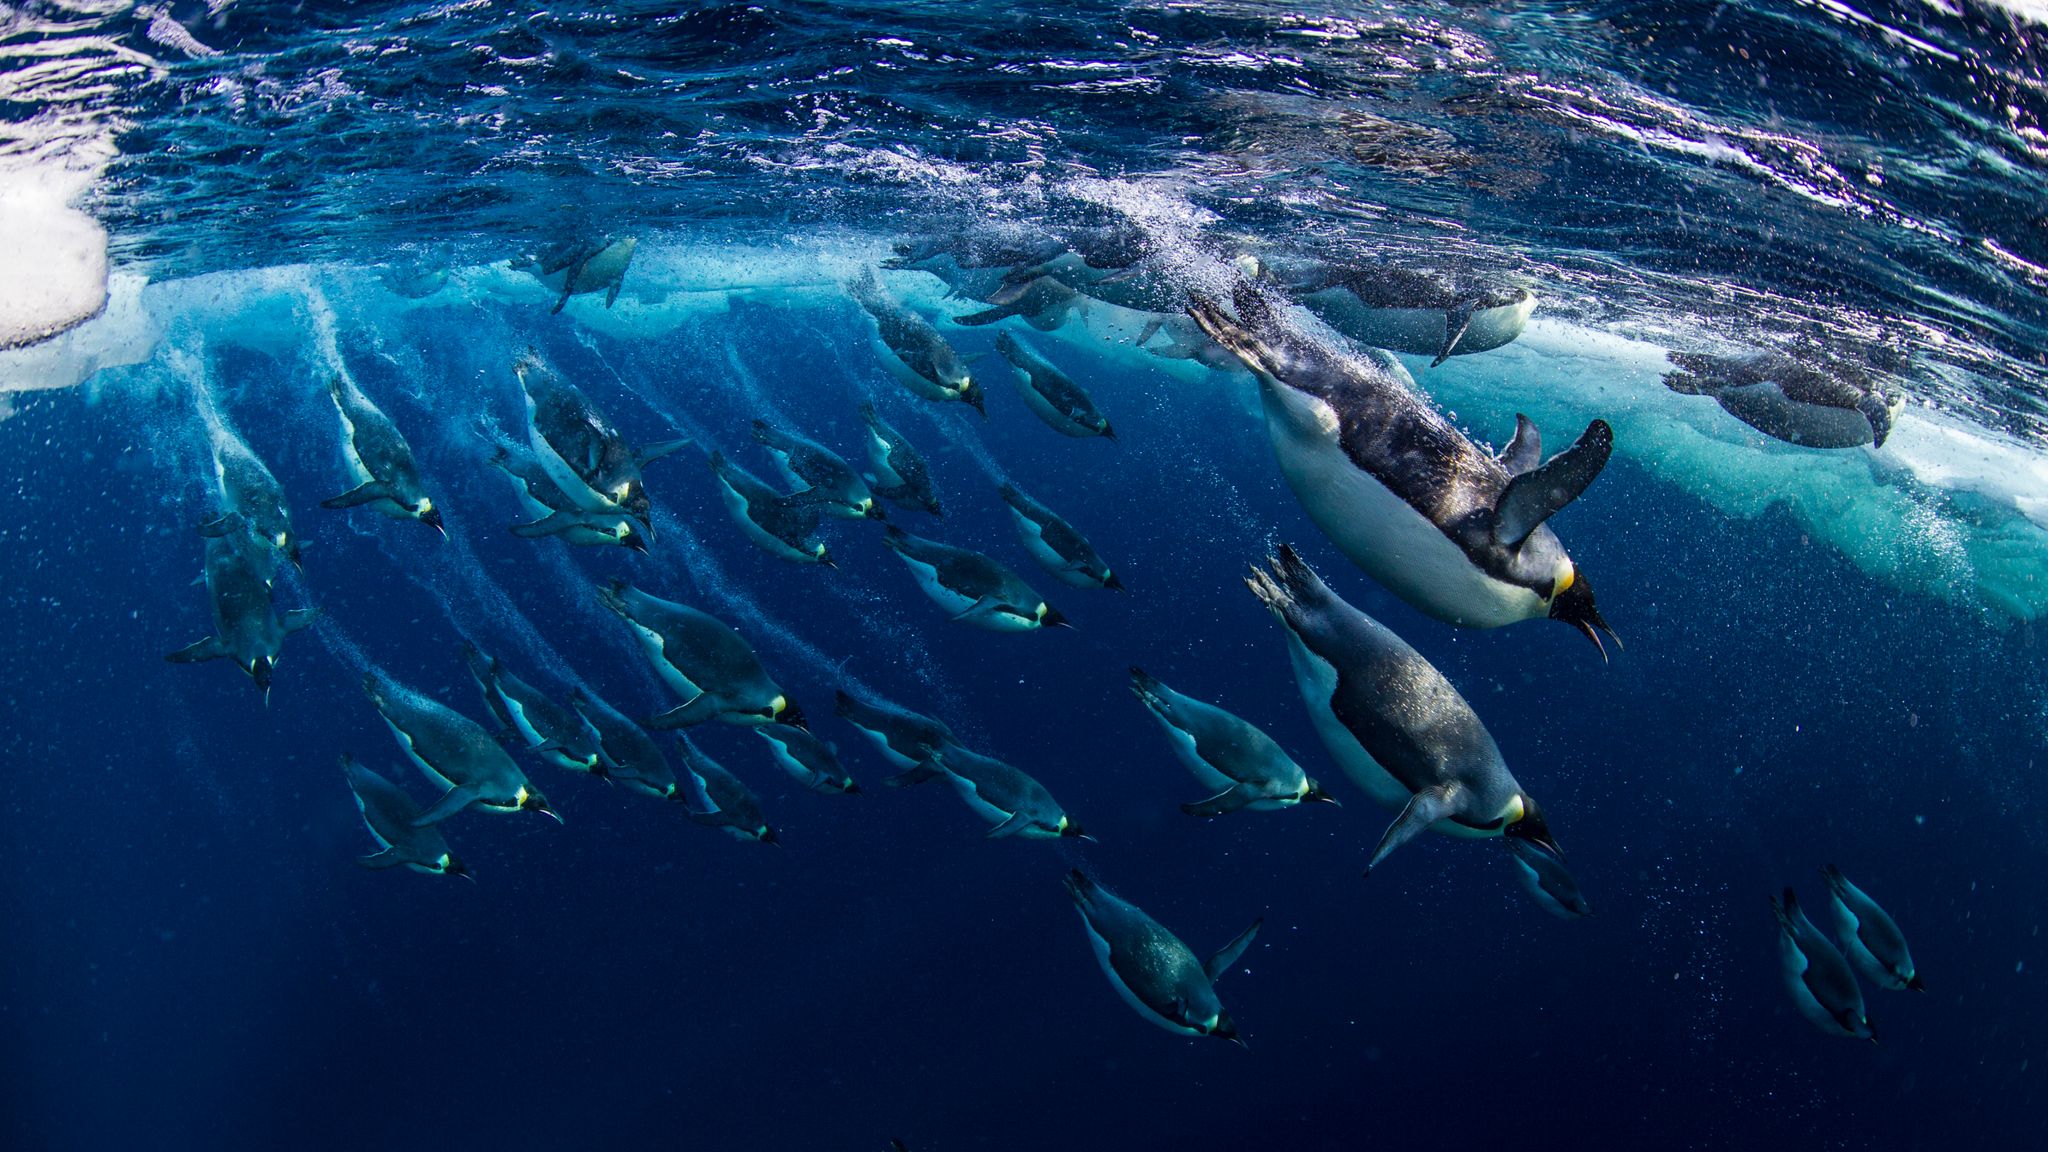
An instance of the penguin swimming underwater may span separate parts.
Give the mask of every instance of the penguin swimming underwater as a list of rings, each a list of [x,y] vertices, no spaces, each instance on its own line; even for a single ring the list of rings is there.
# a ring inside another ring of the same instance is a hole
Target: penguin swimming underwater
[[[914,536],[891,525],[884,543],[905,562],[928,597],[944,609],[952,620],[995,631],[1020,632],[1068,625],[1064,616],[1050,606],[1009,568],[982,554]]]
[[[858,794],[862,791],[840,764],[835,746],[805,730],[785,725],[771,725],[753,728],[754,733],[768,742],[775,761],[800,784],[813,791]]]
[[[651,531],[651,503],[644,488],[644,465],[690,445],[688,438],[665,441],[635,451],[616,427],[576,388],[529,351],[515,361],[514,370],[526,400],[529,441],[536,458],[568,500],[590,512],[627,514]]]
[[[957,742],[951,730],[940,721],[881,700],[861,700],[841,690],[835,693],[837,715],[868,738],[890,764],[917,778],[894,777],[884,782],[892,786],[921,782],[934,774],[918,772],[940,750]]]
[[[1094,841],[1065,811],[1038,780],[1006,763],[953,744],[940,750],[913,773],[921,775],[944,774],[967,805],[992,825],[986,837],[993,839],[1015,836],[1027,839],[1079,838]]]
[[[1215,791],[1207,800],[1180,805],[1184,814],[1210,818],[1242,810],[1269,811],[1311,802],[1337,803],[1268,734],[1226,710],[1178,693],[1138,667],[1131,667],[1132,691],[1164,730],[1178,758],[1201,783]]]
[[[507,730],[520,736],[525,747],[565,770],[586,773],[599,773],[602,763],[598,739],[576,711],[558,704],[502,667],[501,662],[484,654],[472,643],[465,641],[462,648],[466,665],[476,681],[490,713]]]
[[[1004,483],[998,493],[1012,513],[1022,542],[1034,559],[1063,583],[1077,587],[1098,587],[1109,590],[1123,590],[1123,583],[1087,540],[1066,521],[1010,484]]]
[[[871,269],[864,269],[861,278],[848,285],[848,292],[875,323],[875,347],[885,366],[910,392],[930,401],[966,403],[986,417],[983,391],[954,350],[927,320],[890,299],[882,290]]]
[[[601,774],[605,779],[661,799],[681,801],[683,797],[672,768],[656,743],[640,726],[599,698],[578,689],[571,694],[569,704],[598,738],[602,764]]]
[[[777,687],[746,640],[722,621],[684,605],[654,597],[622,580],[597,590],[602,603],[634,629],[655,672],[685,703],[651,719],[647,725],[656,728],[688,727],[714,718],[736,725],[779,723],[805,728],[802,713]]]
[[[778,843],[778,833],[765,819],[755,796],[737,777],[697,749],[686,737],[677,737],[683,753],[685,768],[697,790],[708,803],[704,811],[691,806],[687,811],[691,822],[704,826],[720,828],[736,839],[772,844]]]
[[[317,608],[291,610],[280,617],[275,613],[266,546],[249,535],[245,523],[232,515],[219,534],[206,538],[203,578],[209,594],[215,633],[166,656],[171,663],[196,663],[227,657],[250,676],[267,701],[284,638],[310,625],[318,616]]]
[[[1677,370],[1664,377],[1667,388],[1681,395],[1711,395],[1729,414],[1772,437],[1796,445],[1818,448],[1882,447],[1906,401],[1904,394],[1884,389],[1867,373],[1845,361],[1833,360],[1825,370],[1783,353],[1765,352],[1739,358],[1684,352],[1668,353]]]
[[[1296,301],[1338,331],[1365,346],[1432,358],[1432,368],[1452,357],[1487,351],[1509,344],[1522,333],[1539,300],[1530,290],[1461,272],[1391,266],[1347,267],[1310,262],[1293,266],[1255,262],[1258,269]]]
[[[1592,915],[1592,908],[1561,858],[1527,840],[1503,836],[1502,840],[1524,888],[1545,910],[1562,919],[1575,919]]]
[[[1242,325],[1211,304],[1198,302],[1190,312],[1208,334],[1236,354],[1258,379],[1270,437],[1284,475],[1305,511],[1349,559],[1406,602],[1448,624],[1489,628],[1546,615],[1574,626],[1606,654],[1599,633],[1613,634],[1596,607],[1591,588],[1545,521],[1582,493],[1604,467],[1613,446],[1608,423],[1595,419],[1575,445],[1540,465],[1540,439],[1533,424],[1519,417],[1516,437],[1498,459],[1471,442],[1437,410],[1379,363],[1334,354],[1287,330],[1258,291],[1240,283],[1235,297]]]
[[[1213,984],[1244,954],[1263,924],[1260,919],[1206,960],[1201,962],[1182,941],[1133,904],[1104,889],[1076,868],[1063,881],[1079,912],[1102,970],[1127,1004],[1165,1030],[1188,1036],[1211,1036],[1245,1045],[1217,996]]]
[[[867,483],[843,458],[818,444],[775,428],[757,419],[752,426],[754,438],[773,455],[792,482],[807,486],[795,496],[815,500],[824,514],[844,519],[886,519],[886,511],[876,500]]]
[[[1510,773],[1494,741],[1467,702],[1433,665],[1388,629],[1340,598],[1285,544],[1264,570],[1255,566],[1246,583],[1286,629],[1291,664],[1315,728],[1338,765],[1379,804],[1400,813],[1375,848],[1366,869],[1368,876],[1390,853],[1428,828],[1463,837],[1506,836],[1530,841],[1562,859],[1541,809]]]
[[[1007,330],[998,333],[996,343],[999,352],[1013,367],[1017,391],[1029,409],[1049,427],[1062,435],[1075,438],[1098,437],[1114,440],[1115,434],[1109,420],[1101,413],[1090,395],[1047,359],[1027,347]]]
[[[709,458],[710,469],[720,486],[721,499],[733,519],[749,540],[772,555],[791,562],[836,567],[824,542],[816,538],[822,502],[800,500],[778,492],[723,456],[722,452],[713,451]]]
[[[474,880],[458,857],[451,852],[438,827],[415,825],[422,811],[412,798],[386,778],[343,754],[339,759],[362,818],[382,850],[357,859],[357,864],[370,869],[384,869],[402,865],[421,873],[460,876]]]
[[[511,262],[512,270],[527,270],[544,285],[561,293],[549,313],[559,314],[571,296],[605,291],[604,307],[610,310],[619,295],[625,274],[637,247],[637,238],[631,236],[618,239],[579,239],[557,244],[539,254],[520,257]]]
[[[561,821],[538,789],[534,788],[507,752],[476,722],[424,694],[371,674],[363,678],[364,691],[409,759],[430,779],[448,791],[414,822],[419,827],[437,823],[472,805],[497,812],[535,811]]]
[[[390,419],[367,398],[353,382],[336,373],[329,381],[329,393],[342,422],[344,456],[357,487],[322,502],[322,508],[341,509],[367,505],[393,519],[415,519],[447,537],[440,511],[424,492],[413,451]]]
[[[1776,897],[1770,902],[1779,927],[1781,971],[1788,990],[1798,1010],[1820,1030],[1831,1035],[1876,1041],[1860,990],[1848,962],[1810,922],[1798,904],[1794,890],[1785,888],[1782,903]]]
[[[521,504],[533,520],[511,526],[511,534],[531,540],[551,536],[575,546],[619,546],[645,555],[649,550],[647,535],[638,529],[634,520],[620,511],[592,511],[571,501],[529,448],[492,436],[494,454],[489,461],[516,484]]]
[[[293,529],[291,514],[281,486],[269,468],[234,430],[223,423],[208,437],[222,515],[199,526],[200,535],[211,536],[244,529],[267,549],[289,561],[296,568],[303,571],[300,541]]]
[[[872,403],[863,401],[859,410],[868,434],[867,451],[874,474],[871,480],[875,494],[904,506],[921,509],[936,517],[944,516],[933,487],[928,464],[902,434],[879,418]]]
[[[1842,951],[1857,972],[1873,984],[1887,989],[1925,991],[1903,934],[1888,913],[1831,864],[1821,869],[1831,892],[1831,912]]]

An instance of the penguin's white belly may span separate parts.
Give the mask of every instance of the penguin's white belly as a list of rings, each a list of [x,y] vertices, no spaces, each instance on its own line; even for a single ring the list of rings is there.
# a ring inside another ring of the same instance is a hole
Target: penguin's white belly
[[[959,398],[955,393],[916,372],[908,363],[883,341],[877,329],[871,332],[870,344],[884,365],[896,379],[912,392],[926,399],[937,401],[953,401]]]
[[[1290,629],[1288,633],[1290,660],[1317,734],[1340,768],[1375,802],[1388,809],[1399,811],[1410,801],[1411,793],[1378,764],[1334,714],[1331,701],[1337,680],[1336,670],[1309,651]]]
[[[906,771],[917,767],[919,763],[897,751],[884,733],[855,725],[857,729],[870,739],[882,756],[893,765]]]
[[[1211,794],[1218,794],[1237,785],[1237,781],[1218,770],[1199,755],[1194,737],[1184,730],[1153,713],[1161,728],[1166,734],[1177,757],[1200,784],[1213,790]]]
[[[1109,944],[1087,917],[1083,915],[1084,924],[1099,964],[1111,984],[1126,1003],[1143,1017],[1164,1029],[1185,1036],[1201,1036],[1197,1030],[1167,1019],[1148,1005],[1132,991],[1112,964]]]
[[[1437,308],[1368,307],[1345,288],[1334,288],[1303,296],[1302,303],[1332,327],[1364,345],[1408,354],[1433,357],[1441,351],[1448,327],[1447,309]],[[1474,311],[1454,350],[1455,354],[1482,352],[1508,344],[1521,334],[1537,303],[1533,293],[1518,302]]]
[[[1065,558],[1043,540],[1040,525],[1012,507],[1010,511],[1017,528],[1021,542],[1035,561],[1064,583],[1075,586],[1095,586],[1095,581],[1073,568]]]
[[[1052,405],[1034,386],[1029,375],[1021,371],[1014,372],[1017,392],[1031,411],[1054,430],[1069,437],[1083,437],[1095,434],[1095,430],[1075,422],[1069,415]]]
[[[702,694],[702,690],[667,658],[665,650],[665,640],[660,634],[634,621],[632,625],[635,632],[640,638],[649,662],[662,680],[680,699],[687,703]]]
[[[781,558],[806,563],[815,563],[820,558],[814,553],[795,547],[761,527],[749,514],[750,502],[721,478],[720,487],[722,501],[748,539],[760,547]]]
[[[589,258],[577,273],[574,293],[579,294],[593,292],[607,287],[622,276],[630,262],[635,250],[635,245],[621,241],[607,246]]]
[[[949,777],[962,800],[978,815],[993,826],[1002,824],[1013,816],[1013,812],[998,807],[982,797],[974,782],[956,774],[949,773]]]
[[[1807,986],[1803,978],[1809,962],[1790,935],[1780,930],[1781,956],[1785,980],[1792,999],[1800,1013],[1825,1032],[1838,1036],[1849,1035],[1841,1025],[1815,997]]]
[[[938,578],[936,568],[907,555],[899,553],[924,593],[949,614],[957,617],[979,602],[977,598],[968,596],[943,584]],[[1011,613],[987,613],[968,622],[996,631],[1026,631],[1036,626],[1036,620],[1028,621]]]
[[[394,735],[405,755],[433,781],[437,781],[444,787],[455,787],[457,782],[452,780],[426,761],[417,751],[410,736],[380,712],[380,716]]]
[[[875,480],[884,487],[893,489],[903,486],[906,481],[891,465],[892,449],[888,442],[870,431],[869,436],[869,459],[876,473]]]
[[[1367,471],[1354,465],[1337,439],[1338,421],[1329,404],[1275,382],[1262,381],[1271,440],[1285,479],[1312,521],[1359,567],[1411,605],[1449,624],[1488,628],[1548,615],[1548,605],[1530,589],[1495,579],[1477,566],[1437,527]]]
[[[620,506],[592,488],[556,450],[552,443],[529,421],[529,443],[542,469],[567,499],[577,507],[587,511],[617,513],[621,511]]]
[[[818,788],[823,782],[819,774],[797,760],[790,754],[786,747],[779,742],[770,740],[771,755],[778,765],[800,784],[808,788]]]
[[[529,748],[537,748],[548,742],[549,737],[538,730],[532,723],[521,702],[500,690],[493,690],[515,728],[526,742]]]
[[[1823,448],[1844,448],[1870,444],[1873,439],[1872,427],[1863,412],[1807,403],[1789,398],[1775,381],[1724,390],[1715,397],[1729,413],[1773,437],[1804,446]]]
[[[1538,302],[1534,293],[1515,303],[1474,311],[1464,336],[1460,340],[1456,350],[1458,354],[1485,351],[1500,347],[1515,340],[1523,331]]]

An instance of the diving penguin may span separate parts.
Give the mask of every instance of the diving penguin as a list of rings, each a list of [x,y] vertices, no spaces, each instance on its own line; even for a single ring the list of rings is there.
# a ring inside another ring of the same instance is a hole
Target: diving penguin
[[[1506,345],[1521,335],[1539,300],[1529,290],[1467,271],[1377,266],[1348,267],[1311,262],[1291,267],[1258,262],[1259,271],[1282,286],[1292,298],[1336,330],[1367,347],[1432,357],[1431,368],[1454,356],[1478,353]]]
[[[681,800],[677,778],[658,744],[635,723],[603,700],[577,688],[568,702],[597,738],[602,762],[600,773],[605,779],[661,799]]]
[[[1782,903],[1774,898],[1771,903],[1779,928],[1781,972],[1797,1009],[1820,1030],[1831,1035],[1876,1041],[1867,1015],[1862,995],[1848,962],[1810,922],[1798,904],[1794,890],[1785,888]]]
[[[755,727],[754,732],[768,742],[773,759],[800,784],[811,791],[859,794],[860,788],[840,764],[835,746],[805,730],[785,725]]]
[[[794,563],[836,567],[824,542],[816,538],[822,503],[783,495],[724,457],[722,452],[714,451],[709,456],[710,468],[720,487],[721,499],[731,516],[749,540],[772,555]]]
[[[203,577],[210,599],[215,633],[166,656],[171,663],[193,663],[229,658],[251,678],[267,700],[284,639],[314,622],[318,609],[308,608],[289,611],[279,618],[274,608],[267,547],[250,536],[244,522],[231,514],[219,534],[206,538]]]
[[[222,515],[199,526],[200,535],[211,536],[244,529],[253,535],[262,545],[302,570],[301,542],[293,530],[291,514],[280,484],[263,460],[223,421],[209,437],[215,477]]]
[[[357,487],[322,502],[322,508],[338,509],[368,505],[393,519],[415,519],[447,536],[440,511],[424,491],[412,449],[389,418],[368,399],[352,381],[337,373],[330,381],[329,392],[343,424],[345,458]]]
[[[966,326],[985,326],[1016,315],[1028,324],[1040,332],[1052,332],[1064,325],[1075,312],[1085,310],[1088,297],[1052,276],[1037,276],[1022,281],[1001,283],[979,299],[993,306],[984,310],[956,317],[954,322]]]
[[[1667,388],[1681,395],[1709,395],[1729,414],[1772,437],[1796,445],[1818,448],[1882,447],[1906,401],[1902,393],[1884,388],[1861,369],[1842,360],[1832,360],[1825,369],[1781,353],[1763,352],[1741,358],[1673,351],[1668,357],[1678,369],[1664,377]]]
[[[752,426],[754,438],[776,457],[781,467],[793,482],[806,486],[795,496],[816,501],[820,510],[828,515],[844,519],[886,519],[886,511],[876,500],[867,483],[844,459],[820,445],[774,428],[764,421],[756,420]]]
[[[472,805],[498,812],[534,811],[561,820],[504,749],[478,724],[436,700],[373,674],[364,676],[364,690],[404,752],[429,779],[446,790],[442,797],[413,822],[417,828],[440,822]]]
[[[1494,741],[1464,698],[1427,660],[1388,629],[1336,596],[1290,548],[1283,545],[1265,570],[1255,566],[1246,583],[1286,629],[1292,668],[1318,735],[1342,769],[1379,804],[1401,813],[1383,836],[1366,866],[1367,875],[1396,849],[1428,828],[1463,837],[1504,836],[1528,840],[1562,859],[1540,808],[1511,775]]]
[[[1502,837],[1503,842],[1524,888],[1536,902],[1553,915],[1563,919],[1574,919],[1592,915],[1592,909],[1562,859],[1528,840]]]
[[[497,659],[486,656],[472,643],[465,641],[462,648],[466,665],[476,681],[489,711],[505,730],[519,735],[525,747],[565,770],[595,774],[603,768],[598,738],[575,711],[554,702],[539,690],[507,671]]]
[[[618,239],[580,239],[559,243],[538,254],[517,258],[511,264],[513,270],[527,270],[544,285],[561,293],[549,313],[560,313],[571,296],[605,291],[604,307],[610,310],[619,295],[625,274],[637,246],[637,239],[631,236]]]
[[[693,608],[649,595],[623,580],[597,590],[601,602],[634,629],[655,672],[685,703],[649,720],[650,728],[684,728],[716,718],[730,724],[749,725],[776,723],[805,727],[801,711],[777,687],[746,640],[723,622]]]
[[[576,388],[529,351],[515,361],[514,370],[526,400],[530,444],[537,459],[567,498],[581,508],[597,513],[624,513],[650,529],[651,504],[645,490],[643,468],[648,463],[691,444],[687,438],[658,443],[636,451],[627,442],[621,432]]]
[[[1131,667],[1132,691],[1164,730],[1178,758],[1201,783],[1215,791],[1208,799],[1180,806],[1190,816],[1213,817],[1243,810],[1270,811],[1309,802],[1337,803],[1267,734],[1229,711],[1178,693],[1138,667]]]
[[[1050,606],[1009,568],[982,554],[907,534],[891,525],[884,543],[908,565],[923,591],[956,621],[995,631],[1016,632],[1068,625],[1064,616]]]
[[[552,536],[575,546],[619,546],[645,555],[649,550],[646,534],[639,530],[632,518],[619,511],[592,511],[571,501],[529,448],[492,436],[494,453],[489,463],[507,475],[516,485],[521,504],[532,520],[511,526],[511,534],[532,540]]]
[[[1211,1036],[1244,1045],[1231,1018],[1219,1001],[1213,984],[1242,956],[1263,924],[1257,921],[1205,961],[1199,960],[1182,941],[1133,904],[1102,888],[1076,868],[1063,881],[1079,912],[1102,970],[1127,1004],[1160,1027],[1185,1036]]]
[[[861,278],[848,286],[849,293],[875,323],[874,345],[886,368],[912,393],[931,401],[966,403],[986,417],[983,390],[950,345],[925,319],[889,298],[882,290],[871,269],[864,269]]]
[[[902,434],[879,418],[872,403],[863,401],[859,410],[868,434],[867,451],[874,473],[870,480],[876,494],[902,505],[923,510],[936,517],[944,515],[933,486],[928,464]]]
[[[1873,984],[1887,989],[1925,991],[1902,933],[1887,912],[1831,864],[1821,869],[1831,893],[1831,914],[1843,952],[1857,972]]]
[[[1489,628],[1545,615],[1572,625],[1604,651],[1597,629],[1613,635],[1595,605],[1591,586],[1544,521],[1583,492],[1604,466],[1612,449],[1612,429],[1596,418],[1573,446],[1543,463],[1535,426],[1519,416],[1516,436],[1498,460],[1473,443],[1382,363],[1336,355],[1286,328],[1259,292],[1240,283],[1235,297],[1242,324],[1209,303],[1197,303],[1190,312],[1208,334],[1240,357],[1259,382],[1271,440],[1283,473],[1304,509],[1347,557],[1406,602],[1449,624]]]
[[[364,868],[383,869],[402,865],[419,872],[444,875],[457,875],[474,880],[457,856],[451,852],[438,827],[415,825],[422,812],[415,801],[392,782],[343,754],[341,765],[365,824],[382,850],[356,860]]]
[[[1039,781],[1005,762],[951,744],[909,774],[922,777],[944,773],[964,802],[992,825],[987,838],[1019,837],[1026,839],[1080,838],[1094,841],[1064,810]]]
[[[1099,411],[1090,395],[1057,367],[1008,332],[998,332],[996,342],[998,351],[1013,367],[1017,391],[1029,409],[1054,431],[1070,438],[1099,437],[1114,440],[1115,434],[1109,420]]]
[[[837,715],[870,739],[886,760],[906,773],[914,773],[942,749],[957,742],[951,730],[942,722],[884,701],[860,699],[840,690],[836,695]],[[930,778],[920,773],[915,781],[897,777],[884,782],[893,786]]]
[[[1109,590],[1123,590],[1124,584],[1084,537],[1069,523],[1009,483],[1004,483],[998,492],[1011,512],[1023,544],[1036,561],[1063,583],[1077,587],[1098,587]]]
[[[706,801],[706,809],[688,808],[690,821],[703,826],[720,828],[736,839],[773,844],[778,842],[778,832],[766,822],[756,798],[737,777],[702,753],[686,737],[678,737],[683,752],[685,768],[696,788]]]

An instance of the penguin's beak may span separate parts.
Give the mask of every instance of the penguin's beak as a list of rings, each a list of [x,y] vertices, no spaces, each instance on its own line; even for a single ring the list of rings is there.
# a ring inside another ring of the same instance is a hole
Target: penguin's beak
[[[808,731],[804,714],[794,701],[788,701],[781,712],[771,717],[774,721],[800,729]]]
[[[419,515],[420,522],[434,528],[445,540],[448,536],[440,509],[430,507]]]
[[[1604,633],[1616,644],[1617,651],[1624,647],[1619,637],[1608,624],[1597,608],[1590,583],[1582,574],[1577,574],[1569,586],[1553,598],[1549,614],[1550,618],[1570,624],[1595,644],[1605,663],[1609,657],[1599,634]]]

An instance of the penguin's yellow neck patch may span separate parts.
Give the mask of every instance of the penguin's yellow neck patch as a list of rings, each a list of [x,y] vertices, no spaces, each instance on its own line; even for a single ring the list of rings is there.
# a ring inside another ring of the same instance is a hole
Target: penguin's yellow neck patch
[[[1576,581],[1575,566],[1567,562],[1564,572],[1558,579],[1552,596],[1561,595],[1570,589]]]
[[[1512,824],[1520,821],[1526,816],[1526,806],[1521,795],[1511,797],[1503,813],[1505,824]]]
[[[529,790],[522,785],[515,793],[514,798],[518,805],[523,806],[528,800],[530,796]]]
[[[787,704],[786,697],[779,695],[772,700],[770,706],[772,713],[779,716],[786,710]]]

